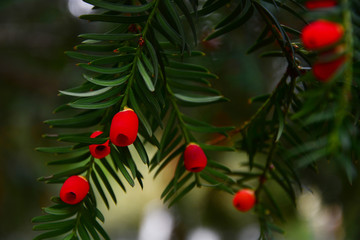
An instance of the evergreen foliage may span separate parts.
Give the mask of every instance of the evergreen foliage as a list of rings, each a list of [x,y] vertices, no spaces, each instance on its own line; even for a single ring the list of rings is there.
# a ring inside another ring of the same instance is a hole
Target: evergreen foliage
[[[177,202],[193,189],[202,186],[210,187],[233,194],[241,188],[254,188],[257,201],[255,209],[261,228],[260,239],[275,239],[273,234],[284,232],[275,223],[285,220],[281,208],[268,185],[275,183],[286,193],[291,201],[296,205],[296,192],[303,187],[297,169],[306,167],[316,169],[318,162],[325,159],[336,162],[351,182],[357,172],[354,161],[360,157],[358,127],[360,113],[358,88],[360,81],[359,76],[360,4],[354,0],[343,0],[334,8],[309,12],[299,0],[209,0],[202,2],[195,0],[140,0],[136,1],[120,0],[83,0],[94,5],[94,13],[79,17],[86,20],[110,23],[113,28],[104,33],[89,33],[78,35],[83,41],[65,54],[80,61],[77,65],[84,69],[84,82],[80,85],[60,92],[60,95],[69,96],[70,102],[55,109],[55,113],[62,112],[68,116],[45,121],[50,127],[67,129],[69,133],[45,134],[44,137],[66,143],[52,147],[38,147],[38,151],[61,156],[58,160],[50,161],[48,165],[61,165],[66,170],[38,179],[43,182],[60,184],[73,175],[84,175],[90,182],[90,191],[83,201],[75,205],[64,204],[59,197],[52,197],[53,206],[43,208],[45,215],[33,218],[34,230],[44,231],[33,240],[47,239],[62,235],[65,240],[80,239],[110,239],[102,227],[104,217],[97,207],[96,191],[102,200],[109,209],[109,201],[118,202],[109,179],[114,180],[125,192],[137,182],[142,186],[143,177],[137,166],[144,163],[156,176],[173,161],[177,162],[175,174],[160,197],[170,206]],[[251,102],[262,103],[257,112],[244,124],[234,123],[235,127],[214,126],[184,113],[182,109],[190,107],[194,108],[230,101],[217,90],[211,87],[211,81],[222,81],[204,66],[189,63],[188,59],[205,57],[202,52],[194,50],[199,37],[197,32],[196,22],[201,17],[223,11],[226,6],[232,7],[214,27],[214,31],[204,40],[207,41],[234,31],[256,15],[264,22],[263,30],[248,51],[250,53],[268,46],[274,46],[272,51],[263,51],[261,57],[281,57],[286,59],[287,69],[270,94],[252,98]],[[301,30],[279,22],[274,12],[278,11],[296,17],[301,25],[319,18],[329,19],[341,23],[345,29],[345,35],[341,41],[342,51],[336,54],[346,56],[346,61],[329,82],[323,83],[316,80],[310,67],[318,57],[317,52],[305,50],[300,40]],[[90,154],[88,146],[92,144],[101,144],[108,140],[111,121],[114,115],[125,107],[133,108],[139,118],[139,134],[133,145],[137,152],[130,152],[129,147],[119,147],[110,143],[111,153],[106,158],[96,159]],[[196,142],[205,152],[208,158],[208,164],[202,172],[187,172],[183,163],[183,153],[187,144]],[[246,151],[250,159],[241,165],[248,166],[248,171],[234,171],[211,157],[211,151],[235,151]],[[202,142],[195,137],[199,134],[218,133],[223,137]],[[154,145],[158,149],[151,158],[144,148],[144,143]],[[104,132],[100,137],[90,138],[91,133],[96,130]],[[134,162],[132,154],[138,154],[142,162]],[[259,154],[265,155],[265,159],[255,158]],[[161,131],[161,137],[154,134]],[[241,139],[234,143],[231,139]]]

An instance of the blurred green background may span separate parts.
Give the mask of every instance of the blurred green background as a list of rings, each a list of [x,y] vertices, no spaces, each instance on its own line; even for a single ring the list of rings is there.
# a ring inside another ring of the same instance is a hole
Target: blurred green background
[[[58,90],[68,88],[82,82],[81,70],[75,66],[75,62],[64,55],[64,51],[69,50],[80,41],[76,36],[81,33],[102,31],[103,26],[77,19],[78,15],[87,13],[89,6],[81,5],[81,0],[0,0],[0,7],[0,134],[0,240],[21,240],[31,239],[35,234],[32,230],[31,218],[41,214],[41,208],[50,204],[49,197],[58,194],[59,186],[48,186],[35,180],[39,177],[50,174],[55,170],[45,166],[50,156],[35,152],[33,148],[50,144],[40,137],[49,129],[42,121],[55,117],[52,113],[53,109],[65,101],[57,96]],[[105,227],[115,240],[167,240],[171,239],[204,240],[256,240],[259,232],[255,214],[250,213],[239,213],[232,206],[232,196],[216,191],[203,188],[192,192],[178,205],[170,209],[160,203],[160,195],[173,173],[173,168],[166,171],[155,180],[145,167],[141,167],[145,177],[145,187],[142,191],[138,185],[126,194],[117,188],[119,202],[108,211],[102,206],[106,220]],[[201,118],[219,125],[239,125],[250,117],[257,107],[248,105],[247,98],[270,91],[286,67],[282,59],[259,59],[258,54],[245,55],[246,51],[262,29],[263,23],[256,17],[239,30],[218,39],[205,46],[200,40],[198,48],[206,52],[207,57],[200,61],[221,77],[214,83],[214,87],[220,89],[232,102],[211,107],[211,111],[206,108],[192,114],[201,114]],[[350,235],[359,217],[359,185],[356,181],[352,188],[331,170],[331,164],[323,163],[328,170],[317,174],[304,172],[302,177],[313,193],[306,191],[300,194],[297,211],[293,208],[281,190],[274,188],[280,199],[280,205],[285,211],[288,221],[283,225],[286,233],[278,239],[310,239],[319,240],[345,239],[343,212],[347,213],[348,239],[359,239],[356,230]],[[218,13],[206,18],[198,25],[199,35],[204,36],[211,30],[212,24],[222,18]],[[238,167],[240,159],[246,160],[246,155],[242,153],[228,153],[217,157],[231,166]],[[340,200],[347,204],[342,207]]]

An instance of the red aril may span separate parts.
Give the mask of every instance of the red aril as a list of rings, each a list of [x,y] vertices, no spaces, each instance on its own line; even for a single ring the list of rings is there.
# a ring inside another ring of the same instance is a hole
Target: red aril
[[[74,205],[75,204],[79,203],[81,201],[85,198],[89,191],[89,184],[86,178],[82,176],[78,175],[79,176],[72,176],[70,177],[66,180],[61,188],[60,193],[60,197],[63,202]]]
[[[136,139],[138,131],[138,119],[137,115],[132,109],[128,108],[122,111],[121,111],[114,115],[110,128],[110,140],[114,145],[119,146],[127,146],[132,144]]]
[[[99,159],[106,157],[110,152],[109,140],[102,144],[93,144],[89,145],[89,149],[92,156]],[[95,138],[103,133],[102,131],[96,131],[92,133],[90,137],[93,138]]]
[[[303,28],[301,37],[305,48],[309,50],[319,50],[330,46],[340,41],[343,36],[344,32],[344,28],[340,24],[333,22],[325,20],[318,20],[311,23]]]
[[[188,144],[184,152],[184,164],[186,169],[191,172],[199,172],[203,170],[206,167],[207,163],[207,158],[204,152],[200,146],[194,143],[189,143],[191,144]]]

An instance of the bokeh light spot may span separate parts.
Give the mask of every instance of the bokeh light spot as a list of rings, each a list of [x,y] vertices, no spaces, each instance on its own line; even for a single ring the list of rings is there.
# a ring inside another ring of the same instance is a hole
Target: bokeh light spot
[[[70,12],[73,16],[78,17],[81,15],[85,14],[89,14],[91,11],[93,6],[81,0],[68,0],[68,8]]]

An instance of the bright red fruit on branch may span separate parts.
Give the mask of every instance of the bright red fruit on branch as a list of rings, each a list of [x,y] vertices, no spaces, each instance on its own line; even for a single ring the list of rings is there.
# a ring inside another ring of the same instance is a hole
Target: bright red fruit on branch
[[[105,143],[101,144],[93,144],[89,145],[89,149],[91,154],[94,158],[98,158],[100,159],[106,157],[110,152],[109,140],[108,139]],[[92,133],[90,137],[93,138],[95,138],[103,133],[102,131],[96,131]]]
[[[127,146],[132,144],[136,139],[138,131],[138,119],[137,115],[132,109],[128,108],[124,109],[126,110],[121,111],[114,115],[111,125],[110,130],[110,141],[117,146]]]
[[[312,10],[322,8],[326,8],[333,7],[337,5],[337,0],[314,0],[310,1],[307,1],[305,4],[306,8],[309,8],[307,9]]]
[[[72,176],[67,179],[64,183],[60,191],[60,197],[63,202],[70,204],[76,204],[83,200],[85,198],[89,191],[89,184],[86,178],[82,176],[78,175],[80,176]]]
[[[340,24],[333,22],[325,20],[317,20],[304,27],[302,31],[302,40],[305,48],[309,50],[319,50],[330,46],[338,42],[342,37],[344,33],[344,28]]]
[[[191,172],[199,172],[203,170],[206,167],[207,163],[207,158],[204,152],[200,146],[194,143],[189,143],[191,144],[188,144],[184,152],[184,164],[186,169]]]
[[[318,62],[314,63],[313,68],[313,73],[316,78],[320,81],[322,82],[326,82],[331,79],[331,78],[336,72],[339,68],[345,62],[346,58],[347,57],[343,56],[339,58],[328,62]]]
[[[249,189],[242,189],[236,193],[233,199],[233,203],[234,207],[240,211],[244,212],[248,211],[255,205],[256,201],[255,193],[253,190]]]

